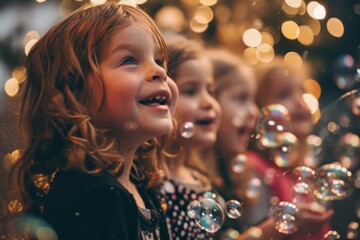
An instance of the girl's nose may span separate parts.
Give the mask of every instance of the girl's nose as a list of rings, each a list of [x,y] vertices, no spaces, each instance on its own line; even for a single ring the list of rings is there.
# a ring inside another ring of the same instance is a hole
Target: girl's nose
[[[202,95],[200,104],[201,108],[205,109],[209,109],[213,107],[215,103],[213,102],[217,101],[209,94],[207,90],[206,89]]]
[[[159,80],[162,81],[166,81],[167,79],[166,72],[164,68],[156,63],[157,62],[154,62],[148,65],[149,69],[149,74],[147,80],[150,81],[155,81]]]

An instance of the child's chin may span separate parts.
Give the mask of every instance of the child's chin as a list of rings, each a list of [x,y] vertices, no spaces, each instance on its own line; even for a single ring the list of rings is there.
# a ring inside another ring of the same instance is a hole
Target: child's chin
[[[174,126],[173,126],[172,122],[168,124],[163,124],[159,125],[157,129],[155,131],[155,135],[157,136],[161,136],[170,134],[172,131]]]

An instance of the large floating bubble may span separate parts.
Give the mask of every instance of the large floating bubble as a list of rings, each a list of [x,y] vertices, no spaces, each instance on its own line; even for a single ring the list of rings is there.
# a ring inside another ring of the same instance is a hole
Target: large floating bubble
[[[203,198],[203,199],[199,201],[200,205],[199,207],[198,203],[194,203],[195,207],[192,207],[195,213],[194,219],[197,225],[202,229],[208,232],[209,232],[213,233],[218,231],[222,226],[224,222],[225,216],[223,209],[221,207],[214,199],[210,198]]]
[[[323,166],[316,170],[316,175],[315,188],[314,193],[317,198],[321,200],[328,201],[344,199],[352,193],[353,187],[353,181],[351,172],[350,172],[339,164],[327,164]]]
[[[299,221],[298,217],[299,211],[297,207],[293,204],[288,202],[281,202],[273,208],[273,215],[275,223],[275,229],[279,232],[285,234],[291,234],[297,231],[298,229],[298,221]]]
[[[180,129],[180,133],[183,138],[190,138],[194,136],[195,132],[195,127],[193,123],[191,122],[185,122],[181,125]]]

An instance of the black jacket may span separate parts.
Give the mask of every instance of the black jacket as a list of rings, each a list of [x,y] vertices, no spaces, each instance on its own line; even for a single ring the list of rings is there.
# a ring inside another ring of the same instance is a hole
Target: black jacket
[[[98,175],[97,176],[71,171],[57,173],[48,195],[46,196],[42,218],[50,224],[58,235],[59,240],[134,240],[138,239],[138,208],[133,197],[115,178],[108,174]],[[147,208],[152,208],[159,212],[161,217],[160,224],[161,240],[168,240],[169,236],[166,225],[165,218],[155,194],[152,189],[146,190],[144,186],[138,188]]]

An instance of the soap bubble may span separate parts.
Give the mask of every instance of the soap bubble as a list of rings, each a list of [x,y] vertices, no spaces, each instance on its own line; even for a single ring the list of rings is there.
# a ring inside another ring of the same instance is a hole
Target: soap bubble
[[[334,79],[337,86],[341,89],[348,90],[352,88],[358,83],[360,79],[360,75],[356,68],[355,62],[352,56],[347,54],[346,55],[342,55],[338,57],[334,64]]]
[[[234,157],[231,160],[231,168],[234,173],[238,174],[243,172],[244,171],[247,160],[247,155],[242,153],[238,154]]]
[[[195,127],[193,123],[191,122],[185,122],[181,125],[180,129],[180,133],[183,138],[188,138],[186,139],[193,137],[195,133]]]
[[[291,178],[293,185],[292,189],[295,196],[293,202],[296,203],[302,202],[306,202],[312,198],[312,193],[314,189],[315,174],[314,170],[306,166],[300,166],[295,168],[292,172]]]
[[[341,164],[346,168],[351,169],[356,169],[359,163],[360,159],[360,140],[359,136],[353,133],[349,132],[344,134],[339,138],[339,139],[335,147],[335,153],[336,157]]]
[[[330,230],[326,233],[325,233],[322,239],[323,240],[335,240],[340,239],[340,234],[337,232],[333,230]]]
[[[270,148],[275,148],[281,146],[281,142],[279,142],[278,135],[282,132],[288,132],[291,128],[291,119],[289,111],[282,105],[278,104],[271,104],[261,109],[261,116],[259,122],[257,126],[257,131],[260,135],[260,142],[263,147]]]
[[[201,206],[200,202],[198,200],[194,200],[192,201],[191,201],[187,208],[187,215],[192,219],[194,219],[197,214],[199,213]]]
[[[327,164],[323,166],[316,170],[316,174],[315,189],[314,193],[317,198],[321,200],[328,201],[344,199],[351,194],[353,189],[353,185],[352,174],[347,169],[343,167],[339,164]]]
[[[215,193],[211,192],[206,192],[203,194],[203,198],[209,198],[216,199],[216,197],[217,197]]]
[[[221,207],[214,199],[210,198],[203,198],[203,199],[199,201],[200,205],[198,209],[196,208],[195,214],[194,218],[197,225],[202,229],[208,232],[213,233],[218,231],[222,226],[224,222],[225,216],[223,209]]]
[[[354,99],[358,99],[360,94],[358,90],[352,90],[344,95],[333,103],[324,108],[315,129],[322,141],[321,153],[317,156],[327,163],[336,161],[340,161],[345,167],[348,165],[356,165],[350,158],[356,157],[357,144],[357,140],[356,136],[360,136],[360,115],[360,111],[354,110],[353,105]],[[346,160],[347,156],[349,159]],[[340,157],[343,159],[338,159]]]
[[[315,179],[315,171],[309,167],[305,166],[300,166],[293,169],[291,177],[293,183],[303,182],[309,184],[313,183]]]
[[[230,200],[226,203],[227,205],[227,210],[226,212],[228,217],[234,219],[235,219],[239,218],[242,214],[242,207],[241,203],[236,200]]]
[[[304,161],[304,163],[306,166],[315,168],[316,167],[320,164],[320,156],[322,149],[322,139],[318,136],[314,135],[310,135],[306,138],[306,142],[309,150],[306,154]]]
[[[257,198],[260,194],[261,190],[261,180],[258,178],[251,178],[248,183],[247,186],[245,193],[248,198],[253,199]]]
[[[298,217],[299,211],[297,207],[293,204],[288,202],[283,202],[283,201],[274,207],[273,211],[273,215],[275,223],[275,229],[279,232],[285,234],[291,234],[297,231],[298,229]]]

